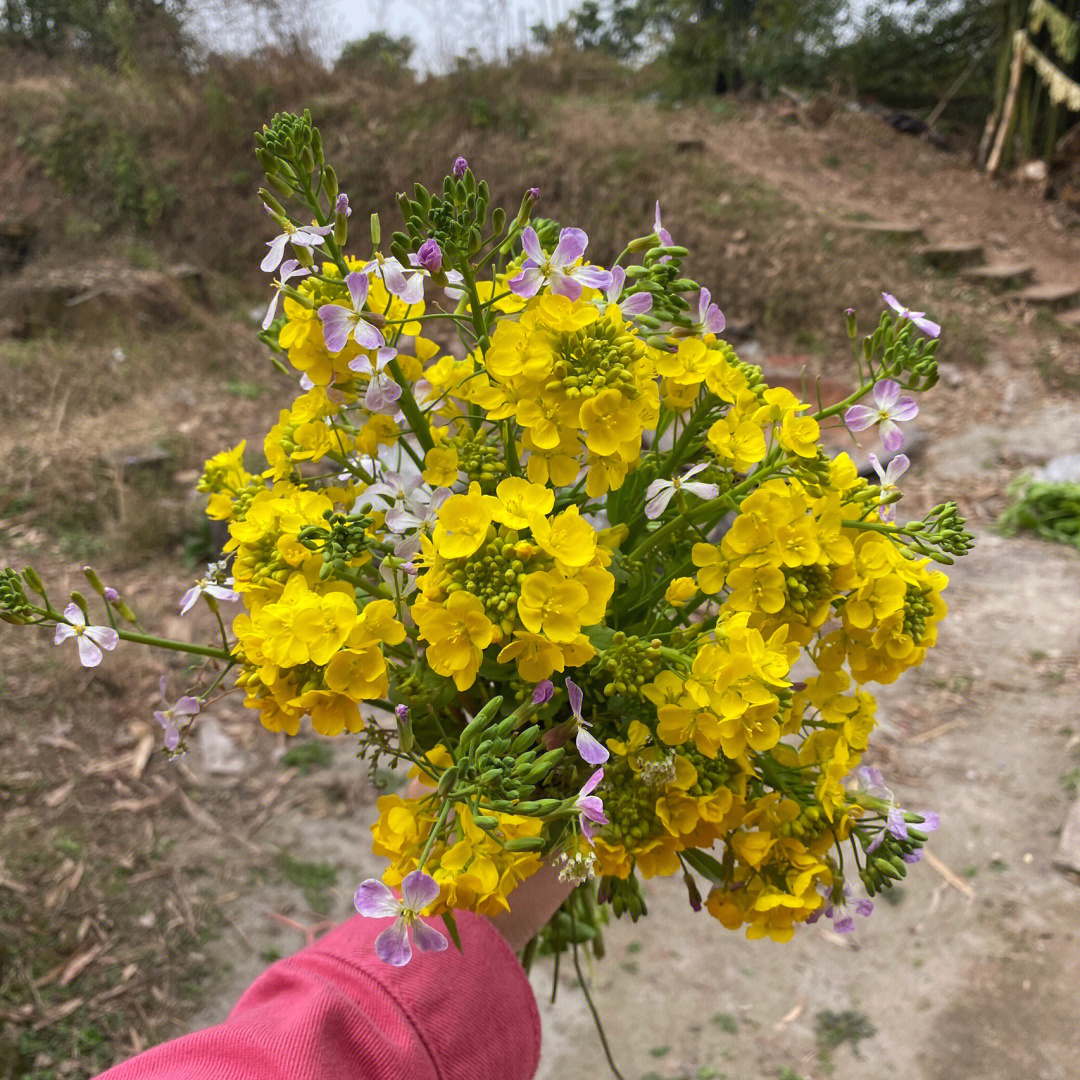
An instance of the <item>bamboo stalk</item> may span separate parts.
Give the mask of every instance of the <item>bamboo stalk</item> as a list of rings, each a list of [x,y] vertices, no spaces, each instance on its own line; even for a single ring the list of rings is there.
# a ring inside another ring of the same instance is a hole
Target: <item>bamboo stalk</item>
[[[1003,151],[1007,137],[1013,125],[1017,99],[1024,67],[1023,42],[1025,38],[1024,31],[1017,31],[1013,39],[1014,52],[1008,87],[994,145],[987,163],[986,171],[991,175],[995,174],[1000,165]]]

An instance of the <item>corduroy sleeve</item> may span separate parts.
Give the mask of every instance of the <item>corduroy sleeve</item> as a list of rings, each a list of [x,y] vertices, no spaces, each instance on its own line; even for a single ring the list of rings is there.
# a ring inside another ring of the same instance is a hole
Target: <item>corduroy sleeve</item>
[[[373,939],[388,923],[356,916],[301,952],[274,964],[250,986],[224,1023],[156,1047],[102,1074],[97,1080],[475,1080],[530,1080],[539,1065],[540,1021],[530,984],[514,953],[486,918],[462,912],[457,915],[463,952],[452,947],[438,954],[416,952],[406,968],[390,968],[375,957]]]

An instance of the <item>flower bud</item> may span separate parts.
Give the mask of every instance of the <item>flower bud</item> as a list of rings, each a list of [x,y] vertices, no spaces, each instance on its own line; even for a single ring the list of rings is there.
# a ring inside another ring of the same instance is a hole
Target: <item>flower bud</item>
[[[322,183],[328,199],[332,202],[337,199],[339,191],[338,182],[335,171],[331,165],[325,164],[322,168]]]
[[[42,581],[36,571],[31,567],[26,567],[23,572],[23,577],[29,587],[36,593],[44,598],[46,594],[44,588]]]
[[[645,251],[653,247],[658,242],[659,238],[656,233],[652,233],[647,236],[638,238],[631,240],[627,246],[628,252],[635,253]]]
[[[443,257],[441,249],[435,238],[430,238],[422,244],[417,253],[418,264],[432,274],[441,272]]]
[[[83,614],[84,618],[89,618],[88,607],[85,597],[79,592],[73,590],[70,595],[72,600],[79,608]]]
[[[467,159],[459,155],[452,164],[452,175],[457,179],[462,178],[469,167]]]
[[[854,308],[849,307],[845,309],[844,313],[846,326],[849,338],[854,341],[857,335],[857,326]]]
[[[375,212],[370,215],[370,228],[372,243],[377,250],[381,242],[381,227],[379,213]]]
[[[88,565],[83,567],[83,571],[84,575],[91,586],[99,595],[106,596],[106,590],[92,567]]]

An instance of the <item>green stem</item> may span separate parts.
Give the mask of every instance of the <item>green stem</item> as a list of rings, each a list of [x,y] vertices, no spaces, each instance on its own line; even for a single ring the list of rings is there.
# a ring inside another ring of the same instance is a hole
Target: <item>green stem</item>
[[[429,834],[419,860],[417,869],[422,871],[428,856],[449,814],[452,804],[448,798],[443,802],[437,819]]]
[[[412,394],[410,385],[396,356],[387,366],[396,381],[402,389],[402,393],[399,404],[415,435],[425,452],[432,449],[434,444],[427,421],[417,404]]]
[[[176,640],[123,630],[117,630],[118,637],[122,640],[168,650],[209,657],[225,661],[230,661],[234,659],[231,653],[224,649],[193,644]]]

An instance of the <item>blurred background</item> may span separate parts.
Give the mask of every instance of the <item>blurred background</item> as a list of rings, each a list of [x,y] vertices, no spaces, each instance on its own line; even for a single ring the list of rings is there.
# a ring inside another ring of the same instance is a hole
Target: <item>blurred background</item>
[[[281,3],[268,0],[0,0],[0,564],[34,564],[58,594],[80,586],[88,562],[164,635],[197,637],[211,628],[177,616],[178,600],[215,548],[193,488],[204,458],[247,438],[251,457],[291,394],[254,335],[268,297],[259,263],[268,234],[251,134],[277,111],[310,109],[354,208],[354,248],[372,211],[397,228],[393,194],[416,180],[435,185],[461,153],[512,214],[527,186],[541,188],[540,213],[588,229],[598,263],[653,226],[654,207],[726,314],[731,343],[773,382],[838,400],[853,379],[842,308],[875,324],[883,287],[943,323],[942,379],[913,425],[905,503],[914,514],[954,494],[979,535],[976,551],[952,576],[949,618],[929,662],[903,684],[881,690],[883,721],[867,761],[885,769],[903,803],[942,814],[929,859],[852,936],[810,926],[789,945],[747,941],[688,911],[679,882],[650,882],[648,920],[613,924],[594,974],[598,1004],[625,1075],[643,1080],[1069,1078],[1080,1053],[1080,810],[1080,551],[1080,4],[1075,0],[456,0]],[[376,794],[397,778],[363,773],[348,742],[272,736],[228,698],[204,719],[189,755],[168,763],[152,713],[163,673],[174,697],[183,681],[181,662],[125,648],[91,671],[41,635],[0,626],[0,1080],[85,1078],[148,1045],[220,1019],[265,964],[300,947],[323,920],[345,918],[357,880],[381,869],[367,850]],[[598,1043],[573,982],[539,963],[533,975],[545,1020],[544,1080],[604,1075]],[[1024,475],[1057,487],[1011,514],[1020,531],[999,527]]]

